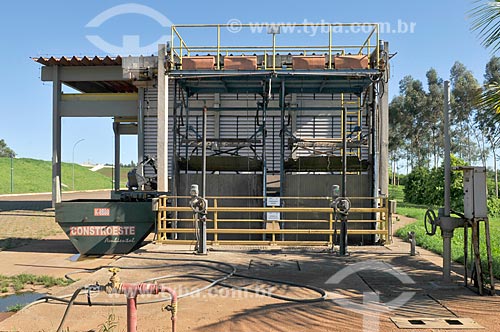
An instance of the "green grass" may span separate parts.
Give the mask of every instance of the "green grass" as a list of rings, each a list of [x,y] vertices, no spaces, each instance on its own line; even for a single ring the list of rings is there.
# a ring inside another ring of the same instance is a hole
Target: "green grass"
[[[67,279],[61,278],[56,278],[51,276],[43,275],[21,274],[13,276],[6,276],[0,275],[0,288],[4,294],[11,288],[16,292],[18,292],[25,288],[26,284],[37,285],[42,285],[47,288],[55,286],[66,286],[72,283],[72,281]]]
[[[16,305],[9,306],[6,308],[8,312],[17,312],[21,310],[24,306],[23,304],[14,304]]]
[[[395,200],[399,202],[403,202],[404,200],[404,186],[389,185],[389,197],[391,200]]]
[[[125,189],[127,181],[127,176],[128,172],[133,168],[131,167],[121,167],[120,170],[120,187]],[[109,178],[110,179],[114,179],[113,169],[110,167],[105,167],[95,172],[101,174]]]
[[[426,208],[414,206],[407,206],[403,202],[402,206],[398,206],[398,213],[404,215],[411,217],[416,218],[417,222],[408,225],[396,231],[395,235],[408,241],[408,232],[412,231],[415,232],[417,245],[441,255],[443,250],[442,238],[439,229],[433,237],[426,234],[423,222]],[[500,218],[490,218],[491,247],[493,260],[493,269],[495,277],[500,278]],[[452,240],[452,260],[464,264],[464,230],[460,228],[455,230]],[[481,229],[482,241],[480,246],[482,263],[486,269],[486,247],[484,241],[484,223],[481,223]],[[471,263],[471,248],[469,247],[469,253],[468,262]],[[471,242],[471,231],[469,228],[469,246]]]
[[[50,192],[52,188],[52,166],[51,162],[24,158],[15,158],[13,162],[14,174],[14,193],[29,193]],[[92,172],[87,168],[79,165],[75,165],[75,190],[111,189],[112,185],[111,178],[96,172]],[[0,194],[7,194],[11,192],[10,163],[10,158],[0,158]],[[73,168],[71,163],[62,163],[62,187],[63,191],[69,191],[73,190]]]

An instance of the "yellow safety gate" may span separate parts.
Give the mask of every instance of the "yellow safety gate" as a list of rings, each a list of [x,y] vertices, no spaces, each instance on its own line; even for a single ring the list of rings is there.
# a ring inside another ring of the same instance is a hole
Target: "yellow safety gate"
[[[293,245],[297,246],[308,245],[317,246],[332,245],[335,231],[339,235],[339,229],[335,230],[335,214],[333,209],[329,207],[331,199],[327,197],[280,197],[282,201],[307,201],[324,202],[324,207],[271,207],[221,206],[221,202],[230,202],[234,200],[258,200],[265,202],[265,197],[241,197],[206,197],[209,203],[207,219],[207,234],[213,234],[213,239],[206,242],[210,245],[277,245],[282,246]],[[195,237],[197,231],[194,221],[194,215],[190,218],[179,218],[175,216],[193,212],[189,206],[168,206],[167,201],[174,202],[180,199],[187,201],[190,197],[182,196],[161,196],[158,203],[157,232],[157,243],[166,244],[193,244],[197,240],[191,239],[174,239],[180,234],[191,234]],[[383,197],[349,198],[356,207],[355,202],[364,200],[375,202],[377,208],[355,207],[350,208],[350,215],[369,215],[368,219],[361,218],[349,219],[348,235],[379,235],[382,241],[386,243],[392,242],[391,216],[389,210],[388,198]],[[277,212],[288,214],[293,213],[302,218],[294,219],[268,220],[256,218],[224,218],[225,214],[232,213],[251,214]],[[312,235],[325,235],[325,240],[299,241],[282,240],[277,238],[281,234]],[[236,234],[240,235],[255,234],[263,234],[263,240],[228,240],[220,239],[221,234]],[[351,226],[355,223],[374,223],[378,226],[374,229],[357,229]],[[324,227],[308,228],[290,228],[285,226],[290,223],[296,223],[302,226],[309,225],[320,225]],[[219,228],[223,223],[242,225],[237,228]],[[308,215],[322,216],[321,219],[307,219]],[[261,225],[261,228],[249,228],[249,223]],[[283,222],[284,229],[278,227]],[[187,228],[179,226],[193,225]],[[244,224],[248,228],[241,228]],[[373,215],[377,216],[374,220]]]

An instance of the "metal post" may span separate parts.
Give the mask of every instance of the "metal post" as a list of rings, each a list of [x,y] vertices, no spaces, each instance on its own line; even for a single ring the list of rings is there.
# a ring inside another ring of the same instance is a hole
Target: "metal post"
[[[347,197],[347,190],[346,186],[347,184],[347,106],[342,109],[343,134],[342,141],[342,197]],[[347,216],[342,214],[340,232],[339,255],[344,256],[347,254],[347,240],[348,242],[347,233]]]
[[[137,139],[138,147],[138,166],[137,170],[139,174],[145,176],[144,165],[140,162],[144,160],[144,113],[145,89],[141,87],[138,90],[139,97],[138,116],[137,126],[138,128],[137,134],[138,140]]]
[[[165,64],[165,56],[166,48],[164,44],[159,46],[158,53],[158,122],[157,145],[158,172],[157,176],[158,186],[158,191],[163,192],[168,191],[168,173],[169,175],[168,166],[168,113],[169,91],[169,78],[166,73]]]
[[[409,240],[410,244],[410,254],[411,256],[415,256],[416,254],[416,245],[415,232],[412,231],[408,233]]]
[[[113,123],[113,128],[115,136],[115,147],[114,168],[114,190],[119,192],[120,188],[120,175],[121,171],[120,166],[120,148],[121,150],[120,143],[120,125],[117,121]]]
[[[451,147],[449,131],[449,122],[450,100],[450,82],[445,80],[444,85],[444,173],[444,208],[443,217],[450,217],[450,202],[451,164],[450,153]],[[443,243],[443,280],[446,282],[450,282],[451,278],[451,239],[453,235],[453,231],[442,231]]]
[[[206,152],[207,130],[207,108],[203,106],[202,135],[202,186],[201,193],[202,199],[206,199],[206,189],[207,175]],[[199,229],[200,233],[198,247],[198,254],[207,255],[207,238],[206,219],[206,215],[196,214],[200,217],[198,219],[199,225]]]
[[[82,138],[74,143],[72,151],[72,190],[75,191],[75,162],[74,158],[75,154],[75,149],[77,145],[85,139]]]
[[[52,129],[53,133],[52,158],[52,207],[55,207],[55,204],[61,202],[61,156],[61,115],[60,105],[61,101],[62,85],[60,79],[60,70],[59,66],[53,66],[53,115],[53,125]]]
[[[451,161],[450,156],[451,146],[449,128],[449,122],[450,100],[450,82],[445,80],[444,85],[444,148],[445,152],[444,157],[444,196],[444,216],[447,217],[450,215],[450,194],[451,172]]]

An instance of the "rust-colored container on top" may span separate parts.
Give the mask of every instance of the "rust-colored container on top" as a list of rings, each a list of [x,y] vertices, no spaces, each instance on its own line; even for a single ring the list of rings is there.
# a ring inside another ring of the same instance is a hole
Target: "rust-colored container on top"
[[[214,70],[215,62],[215,57],[213,56],[186,56],[182,58],[182,69],[185,70]]]
[[[341,56],[335,56],[334,61],[335,70],[336,69],[368,69],[368,56],[366,55],[345,55]]]
[[[257,56],[225,56],[224,59],[224,70],[257,70]]]
[[[320,70],[325,69],[325,63],[326,65],[325,56],[317,56],[313,55],[315,56],[293,56],[292,59],[292,65],[294,70]]]

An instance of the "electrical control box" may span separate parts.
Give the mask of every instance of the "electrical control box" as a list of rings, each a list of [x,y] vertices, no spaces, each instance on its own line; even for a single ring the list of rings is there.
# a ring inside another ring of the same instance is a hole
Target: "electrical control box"
[[[464,167],[460,169],[463,171],[464,201],[464,214],[466,219],[478,219],[487,218],[487,204],[486,167]]]

